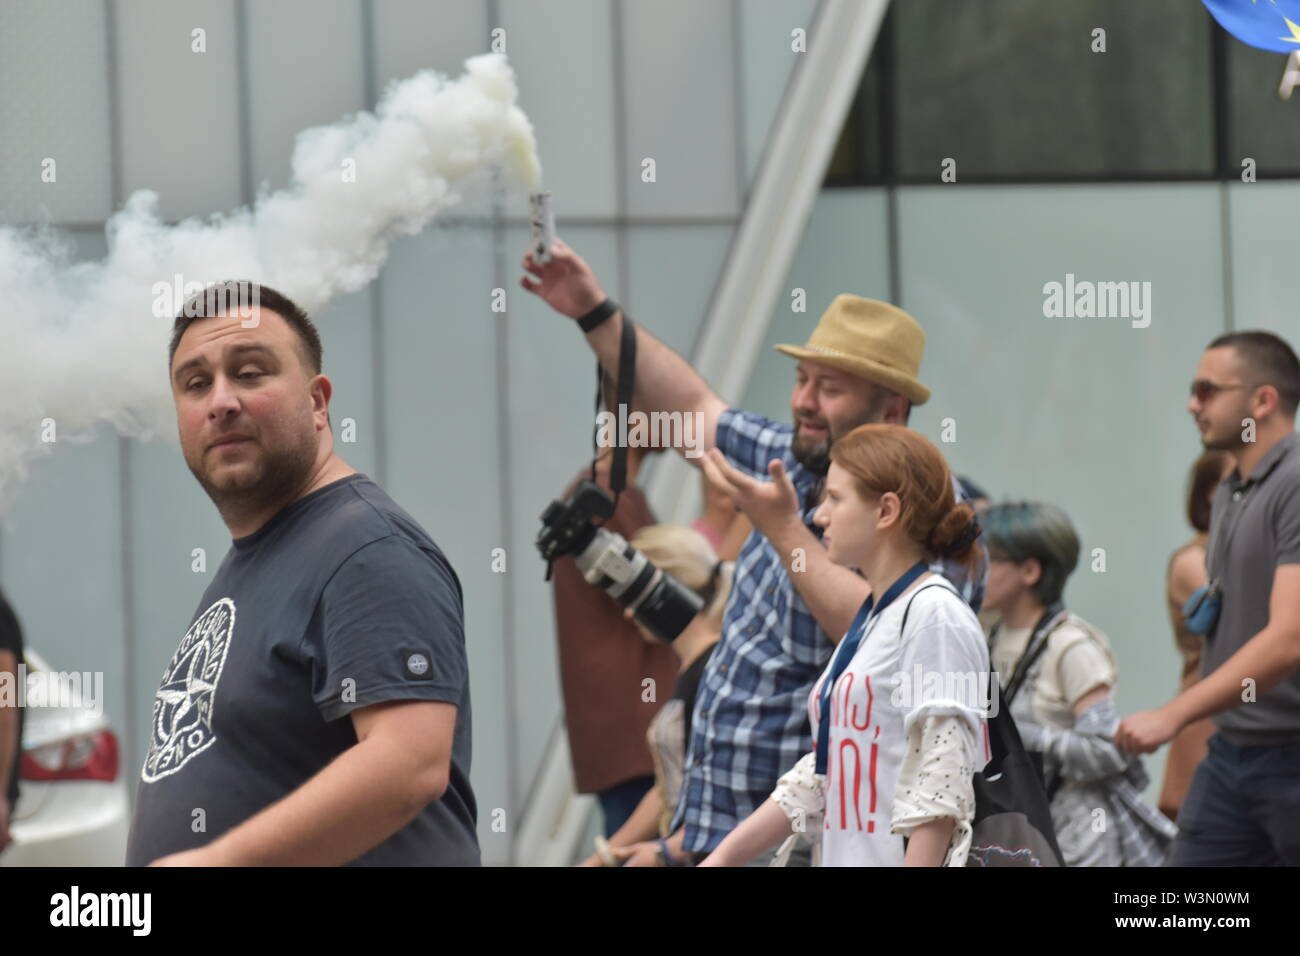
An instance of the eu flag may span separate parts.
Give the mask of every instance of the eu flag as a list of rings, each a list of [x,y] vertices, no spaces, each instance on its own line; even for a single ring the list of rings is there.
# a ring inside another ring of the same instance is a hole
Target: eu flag
[[[1204,4],[1221,27],[1241,41],[1257,48],[1284,53],[1300,50],[1300,0],[1203,0]]]

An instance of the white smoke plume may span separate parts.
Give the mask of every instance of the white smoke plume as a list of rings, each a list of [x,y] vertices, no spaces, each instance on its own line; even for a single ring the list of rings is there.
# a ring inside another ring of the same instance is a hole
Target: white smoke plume
[[[7,508],[32,459],[107,422],[124,435],[144,439],[175,435],[175,415],[166,374],[166,351],[172,317],[154,315],[162,283],[171,286],[178,273],[186,284],[244,278],[268,284],[292,297],[311,313],[335,296],[360,289],[377,277],[393,238],[417,232],[499,169],[505,187],[535,192],[541,181],[532,126],[518,106],[514,75],[503,56],[492,54],[467,60],[464,75],[453,81],[427,70],[389,87],[374,110],[298,134],[293,153],[291,183],[286,189],[260,195],[252,208],[171,225],[158,220],[158,195],[145,189],[134,193],[107,223],[108,255],[102,262],[71,264],[68,242],[55,234],[0,226],[0,514]]]

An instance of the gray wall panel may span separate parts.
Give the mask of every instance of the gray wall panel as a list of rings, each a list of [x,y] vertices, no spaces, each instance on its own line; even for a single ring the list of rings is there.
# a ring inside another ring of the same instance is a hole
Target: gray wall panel
[[[31,0],[12,0],[0,5],[0,91],[0,222],[84,222],[106,218],[111,208],[111,162],[105,10],[102,0],[71,0],[56,4]],[[53,159],[54,182],[42,180],[45,159]]]
[[[288,183],[291,153],[295,137],[304,128],[332,123],[366,106],[361,0],[277,0],[273,3],[252,3],[246,23],[251,167],[254,188],[265,181],[277,189]]]
[[[623,28],[621,37],[626,96],[624,104],[627,145],[626,168],[617,174],[626,180],[628,213],[637,216],[735,215],[739,209],[736,151],[736,84],[733,55],[731,4],[718,3],[701,4],[690,0],[662,0],[654,4],[621,2]],[[642,181],[643,160],[648,157],[656,161],[656,182]]]
[[[445,74],[459,75],[464,59],[488,51],[490,39],[486,4],[475,0],[372,0],[374,12],[376,75],[380,89],[393,79],[402,79],[422,69],[431,68]]]
[[[811,36],[818,0],[742,0],[738,3],[741,38],[741,90],[743,97],[743,138],[745,189],[752,185],[767,139],[788,82],[800,58],[816,54]],[[807,53],[799,53],[792,51],[792,31],[801,27],[805,32]]]
[[[556,216],[613,217],[616,209],[615,152],[613,54],[611,47],[611,5],[603,0],[568,0],[561,4],[539,4],[531,0],[501,0],[501,26],[506,30],[507,54],[517,74],[521,105],[535,126],[546,188],[554,192]],[[510,211],[520,211],[520,197],[511,197]]]
[[[1291,182],[1259,182],[1251,184],[1235,184],[1230,187],[1231,209],[1231,229],[1235,323],[1237,329],[1267,329],[1285,337],[1293,349],[1300,350],[1300,317],[1292,291],[1296,275],[1295,224],[1300,213],[1300,186]]]
[[[690,357],[709,309],[713,291],[726,258],[733,230],[731,225],[633,225],[628,228],[628,288],[624,300],[633,319],[644,322],[647,328],[681,354]]]
[[[324,372],[335,387],[330,407],[336,453],[356,469],[374,477],[382,426],[376,415],[374,382],[376,366],[373,354],[371,296],[364,290],[335,300],[314,317],[322,339]],[[355,426],[346,433],[347,419],[351,419]]]
[[[162,0],[133,0],[115,4],[120,106],[121,181],[127,193],[146,188],[159,193],[161,214],[166,220],[226,211],[242,202],[240,153],[241,147],[237,36],[234,0],[196,0],[182,5]],[[194,29],[206,30],[206,52],[192,52]]]

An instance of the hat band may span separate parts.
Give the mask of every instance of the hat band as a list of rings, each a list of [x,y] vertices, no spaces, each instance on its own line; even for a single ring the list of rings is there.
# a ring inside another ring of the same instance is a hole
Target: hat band
[[[803,347],[805,350],[858,362],[868,362],[876,365],[885,370],[905,376],[912,377],[911,373],[876,359],[871,359],[858,355],[831,348],[808,344]]]

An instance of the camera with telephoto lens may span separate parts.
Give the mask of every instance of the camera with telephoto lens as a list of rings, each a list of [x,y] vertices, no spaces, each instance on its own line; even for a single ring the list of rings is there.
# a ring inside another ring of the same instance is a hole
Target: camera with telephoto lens
[[[671,642],[679,636],[705,604],[701,596],[658,568],[621,536],[594,523],[594,519],[608,519],[614,512],[614,501],[598,484],[584,478],[567,501],[553,501],[540,516],[543,526],[536,543],[548,567],[557,558],[571,555],[586,580],[602,589],[622,606],[633,610],[635,619],[662,641]]]

